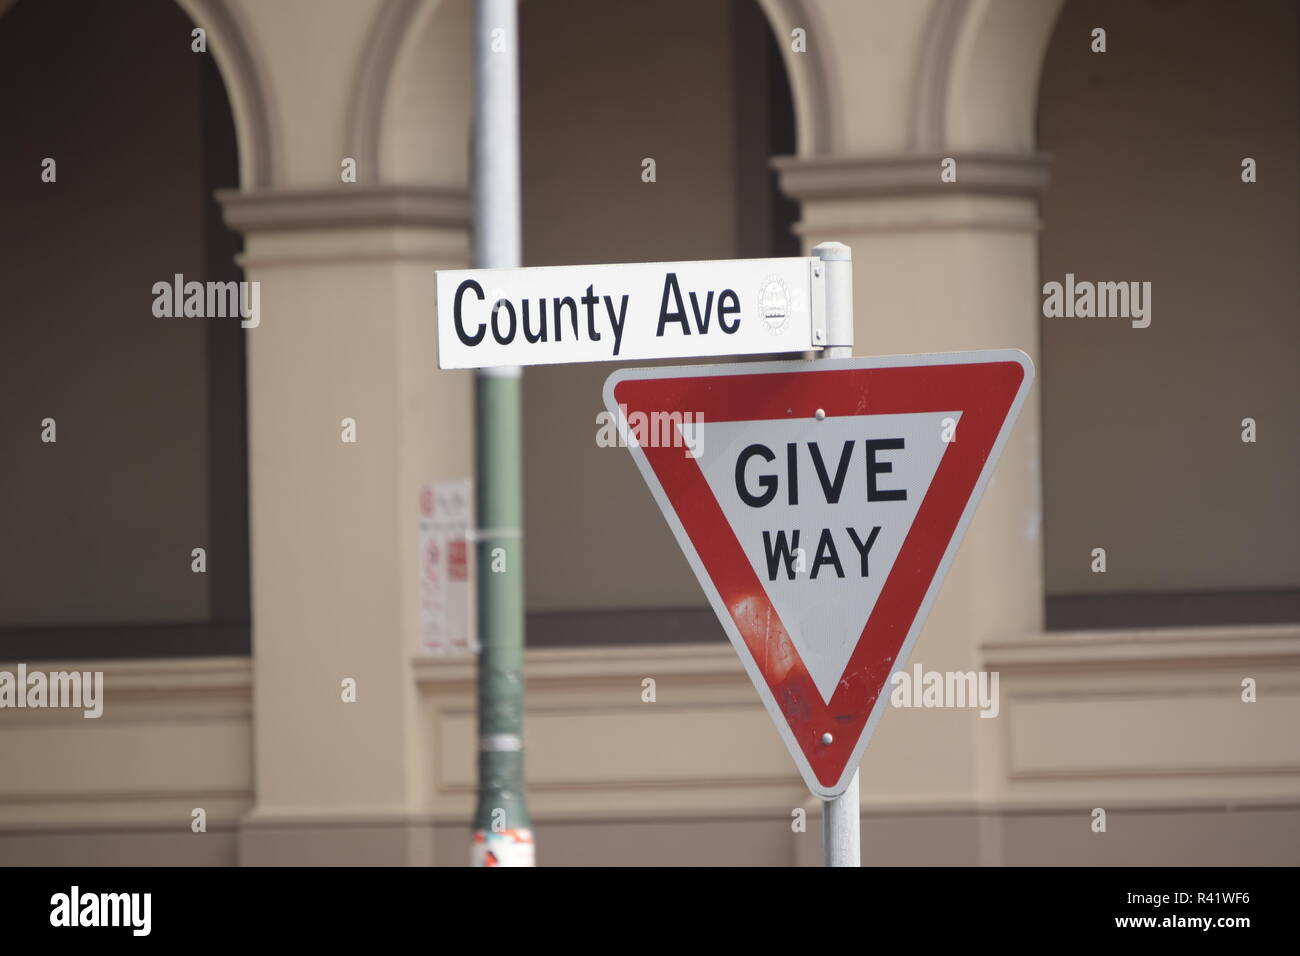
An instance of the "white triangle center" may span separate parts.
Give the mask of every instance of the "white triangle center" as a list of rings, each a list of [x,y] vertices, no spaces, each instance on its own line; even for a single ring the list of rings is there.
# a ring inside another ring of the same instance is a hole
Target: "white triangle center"
[[[831,699],[946,450],[945,436],[956,441],[960,411],[735,422],[705,422],[683,430],[695,447],[703,474],[824,700]],[[794,482],[790,481],[792,445]]]

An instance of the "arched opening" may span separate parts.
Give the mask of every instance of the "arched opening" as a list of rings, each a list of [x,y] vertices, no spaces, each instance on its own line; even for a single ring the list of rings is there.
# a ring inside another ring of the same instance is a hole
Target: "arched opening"
[[[1066,298],[1086,298],[1085,283],[1094,286],[1096,304],[1042,319],[1042,372],[1045,578],[1050,629],[1263,623],[1300,620],[1300,543],[1287,530],[1300,524],[1300,456],[1293,438],[1300,430],[1300,293],[1295,282],[1300,246],[1297,218],[1297,9],[1292,3],[1226,5],[1205,0],[1171,4],[1072,1],[1061,14],[1044,65],[1038,111],[1038,145],[1052,155],[1051,182],[1042,201],[1041,281],[1059,283]],[[1101,283],[1123,283],[1129,302],[1114,292],[1122,314],[1100,317]],[[1093,52],[1096,27],[1106,29],[1106,52]],[[1247,441],[1246,418],[1257,423],[1256,441]],[[1253,160],[1255,182],[1244,180],[1247,159]],[[1104,574],[1093,552],[1105,550]]]
[[[702,259],[799,255],[799,245],[791,231],[796,205],[780,194],[768,159],[795,153],[795,124],[790,87],[776,40],[758,4],[750,0],[704,5],[684,0],[634,7],[589,0],[564,3],[523,3],[520,8],[524,259],[527,265]],[[529,368],[524,377],[524,448],[528,629],[529,646],[722,640],[722,632],[626,451],[595,444],[602,383],[612,365]]]
[[[0,659],[246,654],[250,647],[244,340],[239,318],[156,316],[157,282],[238,282],[237,237],[225,227],[212,193],[238,184],[238,156],[230,104],[211,53],[192,50],[192,22],[169,0],[116,4],[20,0],[0,16],[0,120],[9,148],[0,152],[0,205],[7,215],[0,275],[6,298],[0,359],[0,441],[13,452],[0,474],[5,545],[15,559],[0,582]],[[202,548],[204,571],[198,574],[194,550]]]

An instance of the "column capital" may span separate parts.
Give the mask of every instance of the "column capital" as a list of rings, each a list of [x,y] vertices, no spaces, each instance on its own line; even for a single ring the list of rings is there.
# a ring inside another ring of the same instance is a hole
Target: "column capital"
[[[444,229],[468,229],[472,220],[472,206],[469,191],[463,187],[356,183],[318,189],[294,189],[224,190],[217,192],[217,199],[222,204],[224,220],[230,228],[243,233],[281,231],[340,229],[399,226]]]
[[[923,195],[937,197],[955,194],[1038,198],[1045,189],[1048,181],[1049,156],[1040,153],[949,152],[910,153],[851,156],[773,157],[770,165],[779,173],[782,192],[799,201],[853,198],[879,198]],[[949,157],[956,162],[956,181],[946,182],[941,179],[941,162]]]

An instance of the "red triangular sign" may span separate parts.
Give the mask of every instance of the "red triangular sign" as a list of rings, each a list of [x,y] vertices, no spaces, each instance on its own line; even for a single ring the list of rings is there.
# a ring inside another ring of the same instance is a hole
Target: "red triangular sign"
[[[857,359],[619,370],[605,382],[605,403],[813,794],[829,799],[843,792],[888,701],[887,682],[903,667],[1032,382],[1033,363],[1018,349]]]

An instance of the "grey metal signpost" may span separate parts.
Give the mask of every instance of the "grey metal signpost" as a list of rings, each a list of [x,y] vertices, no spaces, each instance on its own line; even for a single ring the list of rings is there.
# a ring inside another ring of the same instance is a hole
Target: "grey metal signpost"
[[[478,667],[479,790],[474,822],[473,862],[479,865],[532,866],[534,849],[524,790],[522,737],[524,630],[520,392],[521,367],[510,365],[479,369],[475,374],[476,436],[477,587],[480,652]],[[474,28],[475,107],[473,141],[474,179],[473,264],[478,268],[517,268],[521,255],[517,0],[478,0]]]
[[[817,343],[818,330],[814,329],[814,344],[824,344],[822,351],[816,354],[816,360],[832,360],[852,357],[854,336],[852,264],[852,249],[843,243],[827,242],[813,247],[812,254],[821,260],[825,273],[825,302],[822,310],[825,318],[824,342]],[[860,816],[859,773],[855,770],[848,788],[838,797],[823,801],[823,844],[825,865],[836,867],[860,867]]]

